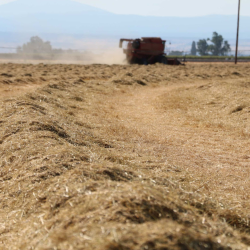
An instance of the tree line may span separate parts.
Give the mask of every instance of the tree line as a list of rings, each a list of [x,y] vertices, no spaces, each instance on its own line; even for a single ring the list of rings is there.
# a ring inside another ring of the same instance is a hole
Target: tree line
[[[213,35],[211,39],[209,38],[205,39],[201,39],[197,42],[197,46],[195,41],[193,41],[191,51],[191,55],[197,55],[197,51],[201,56],[211,55],[216,56],[224,56],[229,52],[231,51],[231,47],[228,41],[224,40],[223,36],[217,33],[218,32],[213,32]]]
[[[231,51],[231,49],[230,45],[228,41],[224,40],[223,36],[217,33],[218,32],[213,32],[213,35],[211,39],[210,38],[204,39],[200,39],[197,43],[193,40],[191,51],[191,55],[197,55],[197,53],[202,56],[208,55],[219,56],[223,56],[227,53]],[[68,50],[56,49],[52,48],[52,47],[51,43],[47,41],[43,41],[40,37],[36,36],[30,38],[30,41],[17,48],[17,53],[20,54],[63,54],[67,53],[68,54],[76,52],[75,50]],[[178,51],[173,51],[168,55],[182,55],[183,53],[184,52]]]
[[[63,54],[67,53],[68,54],[76,52],[75,50],[68,49],[70,50],[54,49],[51,44],[51,43],[47,41],[43,41],[40,37],[36,36],[30,38],[30,41],[17,48],[17,53],[20,54]]]

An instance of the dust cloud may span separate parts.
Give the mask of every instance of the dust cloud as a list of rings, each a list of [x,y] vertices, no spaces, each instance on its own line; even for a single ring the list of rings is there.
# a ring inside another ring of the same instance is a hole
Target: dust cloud
[[[119,64],[126,64],[125,56],[122,49],[118,48],[119,39],[79,39],[75,39],[71,37],[60,37],[62,38],[53,39],[51,42],[53,48],[51,52],[24,53],[0,53],[0,62],[5,63],[29,63],[36,64],[40,63],[53,64]]]
[[[90,63],[110,64],[125,64],[126,62],[125,57],[122,50],[118,49],[111,49],[101,54],[92,54],[92,56],[90,60]]]
[[[78,39],[70,37],[62,37],[59,41],[55,41],[57,46],[64,47],[72,48],[75,52],[71,55],[61,57],[57,57],[57,60],[74,59],[70,61],[76,61],[78,64],[80,60],[84,64],[126,64],[125,56],[122,49],[118,48],[119,42],[119,38],[104,39],[98,38],[90,38]]]

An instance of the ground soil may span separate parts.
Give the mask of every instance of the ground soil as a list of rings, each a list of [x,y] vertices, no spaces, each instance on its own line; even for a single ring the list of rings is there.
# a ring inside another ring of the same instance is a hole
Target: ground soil
[[[0,192],[0,249],[105,249],[109,250],[132,249],[250,249],[249,211],[249,195],[250,153],[249,149],[250,127],[250,64],[214,64],[190,63],[182,66],[151,65],[147,66],[129,65],[92,65],[2,64],[0,71],[0,112]]]

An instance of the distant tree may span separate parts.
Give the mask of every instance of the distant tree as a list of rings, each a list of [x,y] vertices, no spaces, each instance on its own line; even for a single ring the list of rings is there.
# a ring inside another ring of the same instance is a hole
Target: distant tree
[[[197,52],[196,43],[195,41],[192,42],[191,55],[196,56]]]
[[[17,50],[18,53],[28,53],[32,54],[43,53],[51,53],[52,51],[52,47],[50,43],[51,42],[44,42],[40,37],[36,36],[35,37],[31,37],[30,42],[29,42],[25,44],[21,47],[20,46]]]
[[[54,55],[63,54],[75,54],[79,53],[79,51],[70,49],[66,50],[60,49],[53,49],[51,43],[47,41],[48,42],[43,41],[40,37],[36,36],[32,37],[31,37],[29,42],[24,44],[23,45],[18,47],[16,51],[20,54],[20,53],[29,54],[56,54]]]
[[[208,50],[213,54],[211,55],[218,56],[224,56],[227,52],[231,51],[231,48],[228,42],[229,41],[224,41],[224,38],[216,32],[213,32],[213,36],[211,40],[209,39],[210,40],[212,44],[210,46],[209,44]]]
[[[207,55],[208,53],[208,48],[209,46],[206,39],[202,39],[198,41],[197,44],[197,50],[201,56]]]
[[[224,45],[222,51],[223,54],[221,55],[224,55],[229,52],[231,51],[231,47],[229,43],[227,42],[229,41],[224,41]]]
[[[198,41],[197,44],[198,49],[197,49],[200,55],[208,55],[209,53],[213,55],[214,56],[223,56],[231,50],[230,43],[229,45],[228,41],[224,41],[224,38],[216,32],[213,32],[213,36],[212,39],[203,39]],[[208,40],[211,43],[209,44],[208,45]]]

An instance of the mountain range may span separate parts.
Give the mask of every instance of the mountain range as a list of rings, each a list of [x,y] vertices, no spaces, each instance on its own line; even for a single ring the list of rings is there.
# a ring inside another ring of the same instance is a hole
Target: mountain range
[[[0,6],[0,32],[7,32],[34,33],[38,34],[45,33],[62,34],[102,35],[149,36],[161,35],[170,36],[187,37],[208,36],[214,31],[221,33],[228,37],[234,37],[236,30],[236,16],[217,16],[219,15],[200,17],[160,17],[128,15],[118,15],[90,6],[69,0],[17,0]],[[248,26],[250,17],[241,17],[241,35],[245,37],[249,35]]]

